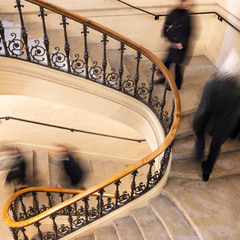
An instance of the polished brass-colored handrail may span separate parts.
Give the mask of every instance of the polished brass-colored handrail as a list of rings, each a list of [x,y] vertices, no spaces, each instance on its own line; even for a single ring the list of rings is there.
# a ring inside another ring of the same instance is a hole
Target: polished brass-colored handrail
[[[13,228],[22,228],[38,222],[43,219],[49,216],[66,207],[71,205],[80,200],[90,195],[93,195],[101,189],[113,183],[143,166],[150,162],[159,155],[171,144],[174,139],[177,130],[179,125],[181,112],[180,100],[179,96],[174,80],[169,72],[160,60],[156,56],[146,49],[123,36],[97,23],[86,18],[82,17],[77,14],[67,10],[61,7],[56,6],[48,2],[41,0],[27,0],[27,1],[45,8],[67,17],[77,22],[81,23],[102,33],[106,34],[111,37],[117,40],[138,51],[145,56],[155,64],[161,71],[166,78],[171,88],[172,92],[174,96],[174,100],[175,108],[173,122],[171,128],[166,137],[163,143],[154,151],[143,159],[135,163],[118,173],[112,176],[84,191],[79,193],[75,196],[35,216],[30,218],[26,220],[17,222],[12,220],[9,216],[8,212],[12,203],[19,194],[15,194],[8,199],[3,208],[3,216],[5,223],[9,226]],[[45,191],[45,188],[39,188],[39,191]],[[61,189],[57,191],[66,191]]]

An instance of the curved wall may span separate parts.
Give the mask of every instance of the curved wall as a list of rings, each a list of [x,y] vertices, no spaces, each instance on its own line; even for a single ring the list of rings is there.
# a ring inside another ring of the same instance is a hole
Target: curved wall
[[[144,104],[131,97],[114,90],[88,80],[77,77],[51,69],[23,61],[1,57],[0,60],[1,61],[0,70],[1,76],[0,81],[1,85],[0,94],[5,95],[22,95],[42,99],[47,101],[64,105],[78,109],[82,109],[119,123],[129,127],[141,134],[138,135],[144,137],[152,150],[154,150],[163,142],[164,138],[163,130],[154,113]]]

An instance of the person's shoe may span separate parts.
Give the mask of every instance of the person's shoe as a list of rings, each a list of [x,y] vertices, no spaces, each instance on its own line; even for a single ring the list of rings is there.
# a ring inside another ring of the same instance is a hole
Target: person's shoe
[[[206,164],[206,161],[203,161],[202,164],[202,169],[203,171],[202,176],[202,180],[206,182],[210,179],[209,178],[210,174],[205,174],[204,172],[204,168]]]
[[[164,84],[165,80],[165,78],[159,78],[161,79],[154,80],[153,83],[156,84]]]

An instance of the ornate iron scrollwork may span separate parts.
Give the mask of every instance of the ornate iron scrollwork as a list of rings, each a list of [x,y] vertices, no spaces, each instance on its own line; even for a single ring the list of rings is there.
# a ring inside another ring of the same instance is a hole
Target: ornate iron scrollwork
[[[128,191],[124,191],[122,195],[119,196],[119,205],[123,205],[130,200],[130,194],[126,192]]]
[[[123,81],[122,86],[122,91],[127,93],[131,93],[132,92],[133,94],[134,88],[134,82],[131,77],[131,75],[127,75],[127,79]]]
[[[70,230],[69,227],[64,224],[63,223],[59,229],[58,227],[58,231],[57,229],[59,235],[62,236],[66,235]]]
[[[108,73],[106,80],[106,85],[113,87],[117,87],[119,79],[119,77],[118,73],[115,72],[115,68],[110,69],[113,71],[110,73]]]
[[[97,61],[93,61],[93,66],[90,67],[89,74],[92,80],[99,81],[102,77],[102,75],[103,69],[99,66]]]
[[[36,39],[33,41],[37,44],[36,45],[31,47],[30,54],[32,58],[32,60],[37,62],[39,63],[44,61],[45,59],[46,49],[42,46],[40,45],[40,41],[37,39]]]
[[[78,74],[80,75],[84,73],[85,69],[85,64],[84,60],[80,59],[80,55],[79,54],[75,54],[76,59],[72,60],[71,67],[74,73]]]
[[[105,214],[111,212],[114,208],[115,204],[114,206],[114,203],[113,203],[111,198],[108,198],[107,200],[107,204],[103,205],[103,211]]]
[[[137,97],[141,99],[147,99],[149,94],[149,90],[146,86],[146,83],[142,83],[142,86],[137,89]]]
[[[12,40],[9,40],[8,45],[8,49],[12,56],[15,57],[19,57],[23,55],[24,53],[23,48],[24,50],[24,42],[17,38],[17,34],[15,33],[11,33],[12,38],[13,36]]]
[[[55,51],[52,55],[52,59],[51,60],[53,64],[53,66],[59,69],[64,68],[66,65],[66,59],[67,59],[64,53],[60,52],[60,48],[59,47],[55,47],[56,53]]]

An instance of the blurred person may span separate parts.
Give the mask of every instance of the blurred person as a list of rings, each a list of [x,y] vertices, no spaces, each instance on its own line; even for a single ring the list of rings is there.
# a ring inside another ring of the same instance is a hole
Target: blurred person
[[[72,186],[75,186],[80,183],[80,182],[83,178],[84,173],[81,167],[76,160],[72,155],[70,152],[69,148],[64,145],[60,145],[60,144],[55,146],[53,152],[54,160],[61,162],[63,167],[64,171],[68,177]],[[59,181],[59,182],[57,185],[57,187],[62,188],[64,183],[63,182],[63,176],[61,176],[61,173],[57,173],[60,174]],[[82,190],[84,190],[84,187],[81,187]]]
[[[195,159],[199,161],[202,160],[205,146],[205,134],[209,134],[212,138],[210,146],[210,150],[206,161],[202,162],[202,181],[208,181],[213,168],[216,161],[222,145],[226,140],[227,138],[240,139],[240,88],[239,84],[240,74],[240,60],[239,56],[235,50],[233,50],[220,69],[221,70],[209,79],[204,87],[203,93],[200,104],[193,121],[193,128],[195,132],[196,139],[195,148]]]
[[[183,80],[183,74],[184,68],[183,64],[189,45],[189,41],[191,34],[191,19],[188,10],[191,4],[190,0],[180,0],[176,8],[172,10],[166,18],[164,25],[163,32],[164,37],[169,41],[170,46],[168,50],[168,54],[166,60],[165,58],[164,64],[168,70],[170,67],[173,63],[175,67],[175,82],[178,89],[181,89],[182,84]],[[166,81],[164,77],[154,81],[154,84],[162,84]],[[158,75],[161,75],[160,71],[156,71]],[[167,84],[167,90],[171,90],[169,86]]]
[[[15,192],[21,189],[28,187],[25,182],[26,176],[26,162],[22,154],[18,148],[5,148],[7,149],[3,149],[0,155],[1,155],[2,168],[5,169],[9,169],[9,171],[6,177],[5,183],[8,184],[12,184],[14,188],[14,192]]]

